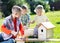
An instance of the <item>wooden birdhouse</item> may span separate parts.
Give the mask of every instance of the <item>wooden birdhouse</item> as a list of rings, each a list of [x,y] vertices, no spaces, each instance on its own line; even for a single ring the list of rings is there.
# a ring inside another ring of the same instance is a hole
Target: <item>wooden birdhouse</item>
[[[50,22],[42,22],[40,25],[39,29],[38,27],[38,39],[42,40],[46,40],[48,38],[52,38],[53,36],[53,29],[55,26]]]

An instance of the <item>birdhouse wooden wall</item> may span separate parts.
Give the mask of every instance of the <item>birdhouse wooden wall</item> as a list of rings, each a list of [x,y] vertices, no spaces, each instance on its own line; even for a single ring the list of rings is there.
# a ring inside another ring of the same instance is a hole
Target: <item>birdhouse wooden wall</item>
[[[47,39],[46,38],[46,30],[44,26],[43,28],[42,24],[38,29],[38,39],[43,40]]]
[[[46,37],[49,38],[53,38],[53,29],[47,29],[46,32]]]
[[[38,39],[42,40],[46,40],[48,38],[52,38],[53,36],[53,28],[49,28],[51,27],[47,28],[47,26],[45,27],[44,25],[40,25],[40,27],[38,29]]]

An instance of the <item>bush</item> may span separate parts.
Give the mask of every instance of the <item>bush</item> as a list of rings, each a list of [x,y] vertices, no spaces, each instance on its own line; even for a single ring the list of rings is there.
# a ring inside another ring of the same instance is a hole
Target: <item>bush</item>
[[[43,5],[46,12],[50,11],[50,5],[44,1],[42,0],[38,1],[29,0],[25,1],[30,5],[30,9],[33,14],[34,12],[34,10],[36,6],[40,4],[41,5]]]
[[[0,7],[1,7],[1,11],[2,11],[5,17],[9,15],[10,15],[12,6],[15,5],[15,1],[13,0],[2,0],[1,6]]]
[[[3,14],[0,10],[0,20],[2,18]]]
[[[46,12],[50,11],[50,5],[48,4],[44,4],[44,8]]]

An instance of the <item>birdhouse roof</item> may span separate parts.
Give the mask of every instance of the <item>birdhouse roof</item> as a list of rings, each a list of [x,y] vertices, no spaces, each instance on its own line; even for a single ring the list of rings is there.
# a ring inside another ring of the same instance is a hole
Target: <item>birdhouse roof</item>
[[[43,25],[46,29],[50,29],[56,27],[50,22],[42,22],[41,25]]]

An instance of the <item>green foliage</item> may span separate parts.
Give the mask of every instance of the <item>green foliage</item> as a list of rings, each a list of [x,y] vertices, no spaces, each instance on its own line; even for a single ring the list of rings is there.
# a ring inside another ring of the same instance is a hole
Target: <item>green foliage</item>
[[[3,13],[0,11],[0,20],[2,17]]]
[[[3,6],[6,5],[6,9],[4,10],[3,8],[3,12],[5,16],[7,16],[11,14],[11,9],[13,5],[19,5],[20,6],[24,4],[28,4],[26,5],[29,6],[30,9],[33,14],[34,12],[35,7],[39,4],[43,5],[46,11],[49,11],[50,9],[49,5],[45,3],[45,0],[2,0],[4,4],[3,5]]]
[[[50,5],[48,4],[44,4],[44,7],[46,12],[50,11]]]
[[[38,1],[42,4],[40,5],[43,5],[46,12],[50,11],[50,7],[49,2],[48,2],[44,0],[42,0]]]
[[[15,0],[9,0],[9,3],[7,4],[7,8],[10,13],[9,14],[11,13],[12,6],[16,4]]]
[[[30,9],[33,14],[34,12],[34,10],[36,6],[40,4],[41,5],[43,5],[46,12],[48,12],[50,9],[49,1],[47,4],[47,1],[43,0],[26,0],[26,2],[30,5]]]
[[[1,5],[2,9],[3,14],[4,12],[5,17],[11,14],[11,10],[13,5],[20,5],[18,6],[25,4],[25,0],[2,0],[3,4],[2,2],[3,8]],[[4,7],[5,7],[5,8],[4,9]]]
[[[1,6],[1,11],[2,11],[5,17],[11,14],[11,9],[14,4],[15,6],[15,0],[1,0],[2,4],[1,2],[0,8]]]

